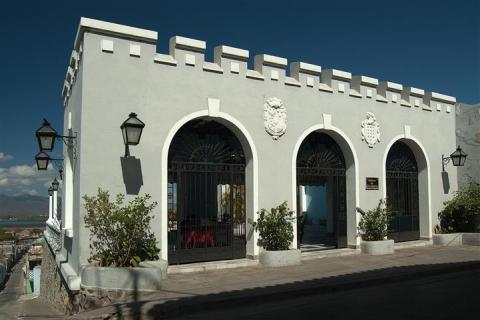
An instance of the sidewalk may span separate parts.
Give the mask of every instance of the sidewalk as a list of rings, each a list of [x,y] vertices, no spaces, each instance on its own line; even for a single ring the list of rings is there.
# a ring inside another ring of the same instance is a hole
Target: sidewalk
[[[53,318],[64,319],[65,315],[56,310],[51,306],[39,300],[37,295],[31,294],[24,294],[25,283],[23,269],[25,257],[22,257],[12,269],[10,276],[4,288],[0,293],[0,319],[4,320],[17,319],[51,319]]]
[[[360,254],[303,261],[301,266],[278,268],[264,268],[260,266],[252,266],[235,269],[218,270],[186,274],[169,274],[165,281],[161,292],[145,294],[140,294],[137,301],[104,307],[75,315],[70,319],[155,319],[203,311],[214,305],[216,309],[229,307],[240,304],[245,305],[261,301],[279,301],[296,296],[331,292],[396,282],[475,268],[480,268],[480,248],[464,246],[460,247],[446,247],[427,246],[397,250],[394,255],[372,256]]]

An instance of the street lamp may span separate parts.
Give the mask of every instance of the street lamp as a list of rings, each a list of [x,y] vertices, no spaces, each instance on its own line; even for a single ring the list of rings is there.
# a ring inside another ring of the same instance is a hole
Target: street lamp
[[[37,169],[40,170],[47,170],[50,158],[48,154],[44,152],[40,152],[36,154],[35,158],[37,165]]]
[[[129,145],[138,145],[140,140],[143,129],[145,125],[142,121],[137,118],[137,114],[133,112],[129,114],[129,118],[123,122],[120,128],[122,131],[123,138],[125,146],[125,157],[130,157],[129,149]]]
[[[444,157],[442,154],[442,171],[445,171],[445,165],[452,161],[453,166],[464,166],[466,159],[468,155],[458,146],[456,150],[448,157]]]
[[[59,183],[55,177],[54,180],[52,183],[52,187],[53,191],[58,191]]]
[[[76,136],[66,136],[58,135],[56,130],[50,126],[50,124],[45,118],[43,124],[36,132],[36,135],[40,150],[41,151],[53,151],[55,139],[59,138],[62,139],[67,146],[72,147],[74,139],[76,139]]]
[[[49,196],[53,196],[53,189],[51,185],[48,189],[48,194]]]
[[[56,130],[51,127],[49,122],[45,119],[44,120],[43,125],[36,131],[36,135],[40,150],[41,151],[52,151],[54,147],[55,138],[57,137],[57,133]]]

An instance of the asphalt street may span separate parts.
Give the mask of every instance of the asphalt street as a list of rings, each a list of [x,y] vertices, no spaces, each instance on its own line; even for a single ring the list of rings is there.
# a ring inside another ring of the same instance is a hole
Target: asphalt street
[[[479,304],[480,300],[480,267],[466,271],[456,272],[396,283],[387,284],[338,292],[321,294],[266,303],[260,301],[256,304],[245,307],[240,306],[223,310],[216,310],[215,305],[205,306],[205,312],[181,316],[174,319],[203,319],[330,319],[423,319],[456,319],[470,319],[477,318],[480,314]]]

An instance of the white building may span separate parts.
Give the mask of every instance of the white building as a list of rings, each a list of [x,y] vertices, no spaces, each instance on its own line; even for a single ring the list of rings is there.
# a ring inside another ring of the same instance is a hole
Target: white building
[[[258,209],[274,207],[286,200],[291,208],[303,216],[294,241],[304,250],[359,246],[357,227],[360,217],[355,208],[370,209],[387,196],[397,215],[391,226],[391,236],[398,241],[429,239],[443,203],[457,187],[457,169],[449,164],[442,175],[442,155],[455,151],[455,98],[441,94],[333,69],[323,70],[320,66],[301,62],[288,63],[286,58],[260,54],[253,57],[254,69],[250,70],[247,63],[252,58],[248,50],[224,46],[208,49],[204,41],[175,36],[171,38],[169,53],[156,53],[157,32],[89,19],[81,18],[63,90],[65,135],[76,135],[75,148],[65,148],[65,174],[63,182],[62,247],[56,258],[71,290],[79,289],[81,271],[89,256],[89,233],[84,224],[83,195],[95,195],[99,187],[109,190],[111,194],[126,193],[130,196],[147,193],[158,202],[152,226],[158,240],[162,258],[171,264],[258,256],[257,236],[246,221],[253,219]],[[126,158],[120,126],[132,111],[146,124],[139,144],[130,150],[131,156]],[[205,51],[214,49],[214,61],[205,61]]]

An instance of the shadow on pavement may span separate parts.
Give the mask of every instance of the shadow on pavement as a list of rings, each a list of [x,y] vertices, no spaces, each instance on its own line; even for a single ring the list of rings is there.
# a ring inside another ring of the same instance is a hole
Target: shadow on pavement
[[[480,261],[431,264],[393,267],[320,278],[277,285],[230,291],[213,294],[201,295],[195,295],[168,300],[144,301],[139,301],[139,295],[135,293],[135,300],[129,303],[117,304],[114,307],[116,311],[109,319],[133,319],[137,320],[150,319],[160,319],[205,312],[212,308],[218,311],[224,309],[259,304],[259,300],[263,303],[275,302],[280,303],[285,300],[307,296],[339,292],[424,278],[457,272],[480,269]],[[176,292],[181,295],[192,295],[188,292]],[[272,268],[272,273],[276,270]]]

